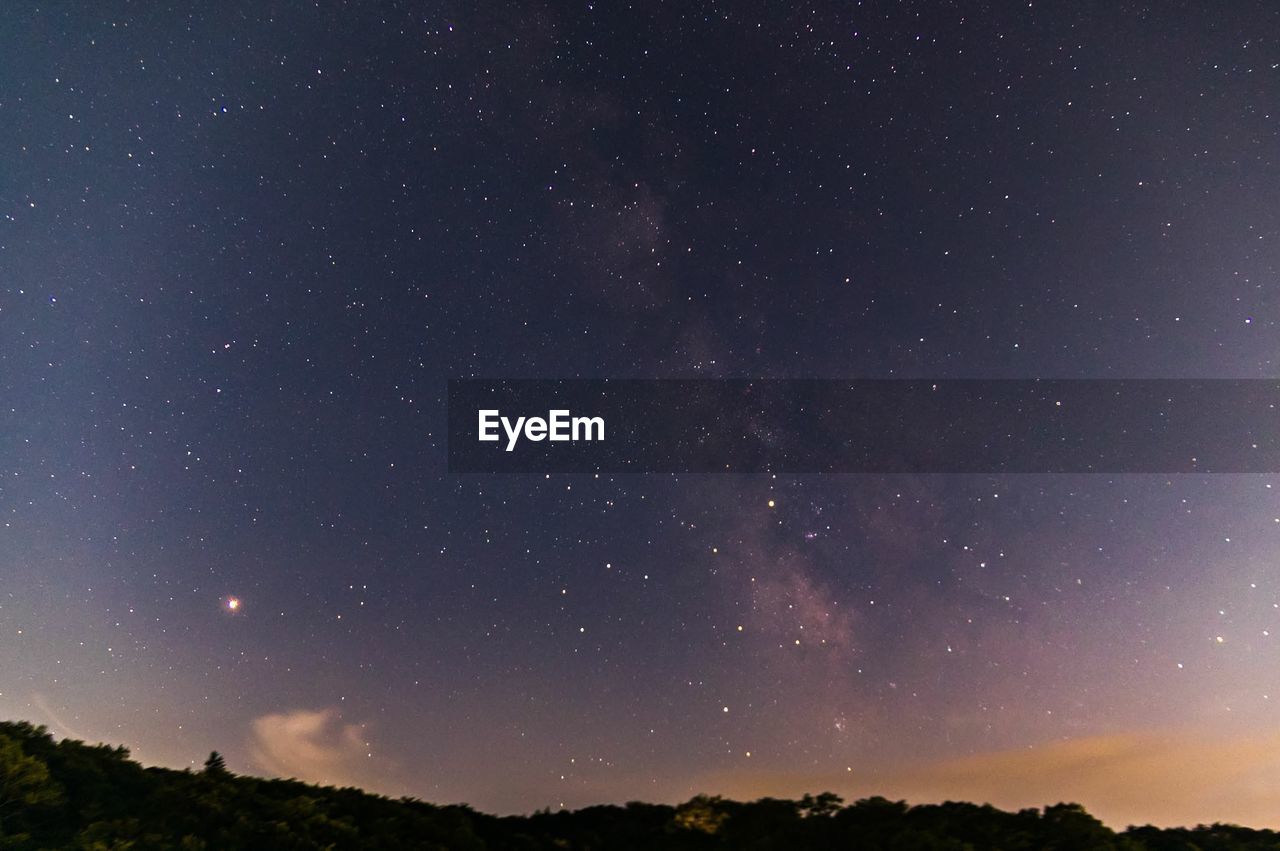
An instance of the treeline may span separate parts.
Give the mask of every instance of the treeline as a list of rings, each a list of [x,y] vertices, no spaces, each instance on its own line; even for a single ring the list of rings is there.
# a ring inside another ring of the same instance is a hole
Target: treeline
[[[25,723],[0,723],[0,849],[83,849],[95,851],[148,851],[152,849],[285,851],[293,849],[397,849],[609,851],[733,849],[878,849],[907,851],[1227,851],[1280,848],[1280,833],[1220,825],[1183,829],[1133,828],[1118,834],[1072,803],[1013,813],[965,803],[915,806],[873,797],[848,806],[830,793],[791,800],[762,799],[748,804],[704,796],[676,806],[635,803],[517,817],[494,817],[460,806],[436,806],[412,799],[396,800],[355,790],[233,775],[215,753],[200,772],[144,767],[130,760],[125,749],[66,740],[55,742],[45,729]]]

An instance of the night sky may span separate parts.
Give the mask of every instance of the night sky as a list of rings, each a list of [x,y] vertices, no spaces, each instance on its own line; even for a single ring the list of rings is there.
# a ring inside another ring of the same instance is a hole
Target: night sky
[[[450,475],[445,468],[448,378],[1099,378],[1280,377],[1280,12],[1274,4],[598,3],[207,4],[195,12],[143,4],[5,4],[0,38],[0,717],[44,723],[57,735],[127,745],[143,763],[195,767],[216,747],[234,771],[292,776],[504,812],[608,802],[819,792],[1034,806],[1075,799],[1109,822],[1280,824],[1280,475],[549,475]]]

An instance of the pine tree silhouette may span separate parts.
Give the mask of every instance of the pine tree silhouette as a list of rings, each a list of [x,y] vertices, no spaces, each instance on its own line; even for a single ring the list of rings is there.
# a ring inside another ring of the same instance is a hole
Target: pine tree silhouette
[[[215,750],[211,752],[209,756],[204,763],[204,773],[212,775],[218,775],[225,776],[230,774],[225,764],[225,761],[221,754]]]

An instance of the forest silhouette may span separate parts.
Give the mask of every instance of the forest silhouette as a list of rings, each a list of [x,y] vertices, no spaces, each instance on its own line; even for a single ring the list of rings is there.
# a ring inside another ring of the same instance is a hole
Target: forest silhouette
[[[408,798],[394,799],[351,788],[322,787],[297,781],[235,775],[215,751],[198,771],[143,767],[130,759],[127,749],[52,737],[45,728],[22,722],[0,722],[0,849],[83,849],[97,851],[280,849],[447,849],[451,851],[633,849],[883,849],[887,851],[1104,851],[1225,851],[1237,849],[1280,849],[1280,833],[1221,824],[1188,828],[1133,827],[1116,833],[1074,803],[1010,812],[966,802],[911,806],[875,796],[849,805],[833,794],[807,795],[797,800],[765,799],[744,803],[702,795],[677,806],[637,803],[517,816],[492,816],[461,805],[439,806]]]

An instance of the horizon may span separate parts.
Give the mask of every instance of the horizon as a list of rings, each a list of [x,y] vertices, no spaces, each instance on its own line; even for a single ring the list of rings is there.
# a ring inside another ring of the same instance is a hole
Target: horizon
[[[587,801],[566,809],[576,811],[596,806],[623,806],[634,802],[675,806],[704,795],[749,803],[765,799],[798,800],[805,795],[836,794],[848,805],[872,798],[884,798],[891,801],[901,801],[912,807],[958,802],[993,807],[1006,812],[1015,812],[1025,809],[1043,811],[1045,807],[1063,803],[1078,804],[1108,827],[1118,832],[1135,827],[1150,826],[1161,828],[1189,828],[1219,824],[1274,830],[1280,829],[1280,817],[1258,808],[1254,821],[1249,818],[1216,817],[1210,820],[1200,819],[1181,822],[1164,817],[1125,817],[1109,819],[1105,815],[1110,812],[1124,812],[1104,800],[1086,801],[1068,797],[1059,797],[1032,804],[1038,793],[1024,791],[1021,795],[999,798],[966,797],[962,794],[939,794],[931,797],[905,792],[901,794],[869,786],[855,792],[847,790],[858,788],[845,786],[849,781],[834,777],[825,786],[821,782],[806,785],[766,778],[741,783],[736,789],[699,788],[693,792],[661,794],[648,797],[623,797],[605,800]],[[342,788],[351,788],[396,800],[411,799],[439,806],[467,806],[495,816],[529,816],[541,811],[557,811],[557,805],[551,802],[521,810],[485,809],[470,801],[435,800],[407,791],[338,783],[329,783],[301,777],[240,770],[228,763],[227,767],[234,775],[298,781]],[[1170,808],[1167,789],[1153,789],[1137,782],[1136,778],[1115,776],[1116,772],[1110,770],[1108,774],[1095,773],[1090,779],[1109,785],[1132,782],[1142,791],[1149,813]],[[185,765],[146,764],[138,760],[144,767],[181,771],[199,771],[204,760],[192,759]],[[122,746],[119,742],[83,740],[49,731],[56,741],[79,741],[91,745]],[[987,759],[1025,757],[1026,751],[979,755],[974,761],[980,763]],[[1183,758],[1188,764],[1204,770],[1203,753],[1193,753]],[[930,766],[907,766],[906,777],[928,775]],[[1230,744],[1231,740],[1224,738],[1208,744],[1209,748]],[[1272,747],[1280,749],[1280,734],[1271,734]],[[1143,805],[1129,802],[1135,814],[1141,814]],[[1148,763],[1140,768],[1147,775],[1152,769]],[[1025,781],[1028,768],[1024,767],[1019,782]],[[901,779],[890,782],[902,789]],[[130,750],[129,757],[137,761],[137,754]],[[223,750],[213,749],[217,753],[225,757]],[[1115,736],[1108,739],[1119,740],[1125,737]],[[1166,746],[1178,742],[1177,736]],[[1242,743],[1235,741],[1237,752]],[[1203,775],[1196,775],[1198,782]]]

